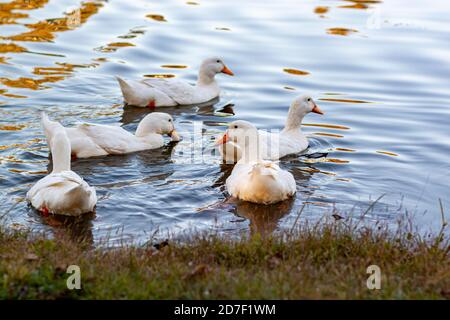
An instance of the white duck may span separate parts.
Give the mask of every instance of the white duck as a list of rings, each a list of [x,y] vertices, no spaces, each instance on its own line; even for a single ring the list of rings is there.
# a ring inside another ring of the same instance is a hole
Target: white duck
[[[121,127],[117,126],[84,123],[72,128],[65,128],[71,144],[72,155],[77,158],[86,158],[111,154],[123,154],[162,147],[164,144],[163,134],[169,135],[173,141],[179,141],[180,139],[175,129],[172,117],[168,113],[153,112],[144,117],[139,124],[134,135]]]
[[[294,177],[291,173],[280,168],[277,163],[269,160],[262,160],[262,156],[259,141],[260,135],[255,126],[246,121],[239,120],[230,123],[229,127],[221,139],[216,144],[222,144],[232,140],[241,150],[242,156],[233,169],[226,181],[226,189],[230,195],[241,200],[247,201],[260,204],[273,204],[287,199],[295,194],[296,190],[296,185]]]
[[[33,207],[46,215],[50,214],[48,213],[72,216],[77,216],[84,213],[93,212],[97,201],[96,192],[94,188],[89,186],[80,176],[71,170],[71,155],[70,142],[63,126],[57,122],[50,121],[46,114],[42,113],[42,123],[49,147],[52,155],[53,171],[48,175],[37,182],[27,193],[26,197]]]
[[[281,132],[267,132],[259,129],[260,138],[260,142],[262,149],[262,155],[263,159],[277,160],[287,155],[301,152],[308,148],[308,141],[306,137],[301,131],[301,127],[303,119],[308,113],[312,112],[320,114],[324,114],[310,96],[305,95],[296,98],[292,103],[289,109],[285,126]],[[219,148],[220,152],[224,161],[228,163],[233,163],[240,159],[241,155],[239,148],[235,143],[230,142]]]
[[[184,81],[174,79],[154,78],[139,80],[132,80],[126,81],[117,77],[124,99],[127,104],[141,107],[152,107],[186,105],[197,104],[207,102],[219,96],[220,92],[219,86],[215,79],[215,75],[219,73],[224,73],[230,75],[234,75],[232,71],[228,69],[220,58],[214,57],[203,61],[200,67],[197,84],[194,86]]]

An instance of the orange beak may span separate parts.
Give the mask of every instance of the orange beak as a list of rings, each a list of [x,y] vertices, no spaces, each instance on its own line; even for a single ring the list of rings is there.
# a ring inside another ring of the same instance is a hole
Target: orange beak
[[[224,66],[221,72],[227,74],[231,76],[234,76],[234,74],[230,69],[229,70],[227,66]]]
[[[314,109],[313,107],[312,112],[323,115],[324,113],[315,103],[314,105]]]
[[[214,145],[216,146],[221,145],[222,145],[228,142],[229,138],[227,132],[225,132],[225,133],[221,138],[216,141]]]

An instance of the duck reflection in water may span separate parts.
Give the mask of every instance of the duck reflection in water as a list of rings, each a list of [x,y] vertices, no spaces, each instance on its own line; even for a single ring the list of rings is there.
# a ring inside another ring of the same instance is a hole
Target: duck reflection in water
[[[200,104],[169,107],[158,108],[158,111],[167,113],[171,115],[175,118],[181,115],[189,115],[193,116],[197,115],[204,116],[215,116],[219,113],[220,114],[225,114],[234,115],[233,104],[229,103],[221,103],[218,97],[207,102]],[[129,105],[124,105],[121,121],[124,125],[139,121],[149,113],[153,112],[156,110],[151,108],[146,108],[136,107]]]
[[[93,225],[93,221],[95,218],[95,212],[93,212],[74,217],[75,216],[53,215],[43,216],[34,209],[30,207],[32,211],[31,215],[37,218],[41,224],[51,227],[51,233],[55,239],[68,239],[74,242],[90,247],[94,246]]]
[[[295,198],[290,198],[284,201],[269,205],[254,204],[249,202],[232,199],[228,202],[235,205],[231,211],[238,217],[242,217],[249,220],[250,235],[258,234],[264,237],[270,236],[277,228],[280,220],[291,213],[294,207]]]

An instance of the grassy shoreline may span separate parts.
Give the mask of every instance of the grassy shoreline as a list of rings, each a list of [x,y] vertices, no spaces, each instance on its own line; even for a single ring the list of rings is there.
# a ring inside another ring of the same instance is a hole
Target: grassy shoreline
[[[375,231],[367,228],[355,228],[339,221],[308,227],[299,227],[290,232],[270,237],[252,236],[239,239],[230,239],[223,236],[197,235],[182,243],[172,240],[156,249],[154,245],[140,246],[125,246],[112,249],[94,248],[84,243],[75,243],[67,238],[50,239],[42,235],[21,231],[13,231],[0,227],[0,299],[52,299],[63,298],[88,299],[322,299],[450,299],[450,273],[449,242],[440,235],[433,239],[423,239],[404,230],[393,234],[385,229]],[[81,272],[81,290],[67,290],[66,280],[70,276],[66,272],[68,265],[79,265]],[[369,265],[378,265],[381,270],[381,290],[369,290],[366,285],[368,275],[366,270]]]

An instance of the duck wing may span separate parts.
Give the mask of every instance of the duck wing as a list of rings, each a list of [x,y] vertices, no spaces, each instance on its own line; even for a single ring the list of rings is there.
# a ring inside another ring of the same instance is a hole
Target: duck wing
[[[276,180],[278,177],[281,170],[277,163],[276,162],[268,161],[265,161],[254,164],[249,174],[257,174],[263,176],[269,177]]]
[[[46,188],[54,186],[62,185],[66,180],[58,173],[59,174],[55,174],[49,175],[45,177],[40,180],[35,184],[32,187],[27,193],[26,197],[31,200],[34,196],[35,197],[38,192]]]
[[[121,127],[95,124],[84,123],[77,126],[77,128],[88,136],[95,143],[101,148],[105,150],[108,154],[122,154],[127,152],[131,149],[135,148],[138,143],[135,136]]]
[[[142,79],[142,83],[159,90],[168,96],[172,99],[178,104],[183,105],[187,105],[196,103],[195,98],[195,87],[184,81],[178,80],[170,80],[161,78]]]

